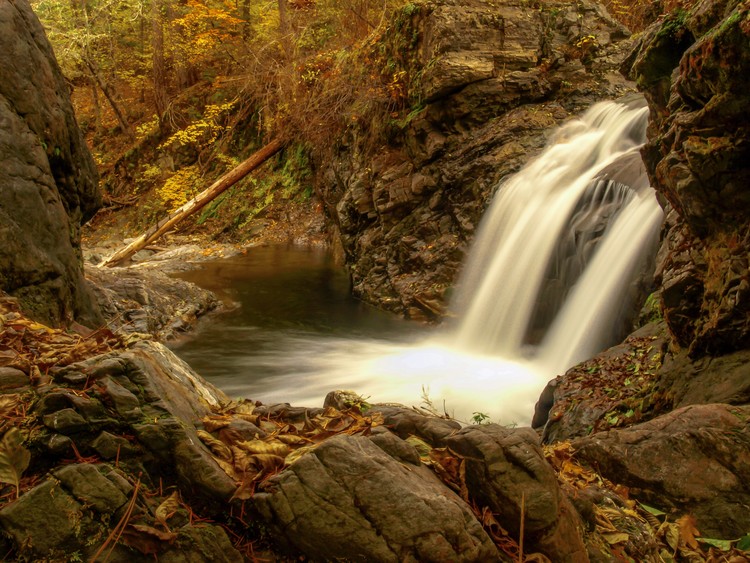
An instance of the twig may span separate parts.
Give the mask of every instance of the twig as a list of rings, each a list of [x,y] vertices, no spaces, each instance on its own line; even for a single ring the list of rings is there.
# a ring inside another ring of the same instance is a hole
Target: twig
[[[140,477],[135,484],[132,497],[127,507],[125,512],[116,526],[112,530],[104,542],[91,559],[89,563],[96,563],[97,559],[111,542],[113,544],[104,558],[104,562],[106,563],[119,540],[122,533],[128,524],[135,506],[139,489],[141,484]]]

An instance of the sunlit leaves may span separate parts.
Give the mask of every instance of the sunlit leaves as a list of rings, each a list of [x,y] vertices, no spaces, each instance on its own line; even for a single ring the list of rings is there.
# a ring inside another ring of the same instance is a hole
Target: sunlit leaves
[[[239,486],[233,498],[241,500],[249,498],[254,494],[257,484],[280,471],[314,450],[321,441],[338,434],[359,435],[368,435],[374,427],[382,424],[382,415],[366,416],[356,407],[341,411],[329,408],[313,417],[308,417],[302,422],[293,424],[280,419],[263,419],[254,413],[254,407],[250,402],[232,405],[226,414],[204,418],[202,422],[207,429],[211,428],[218,437],[206,431],[199,431],[198,435],[211,451],[217,464],[231,477],[237,481]],[[264,428],[254,439],[248,439],[231,430],[229,423],[232,417],[240,418]]]

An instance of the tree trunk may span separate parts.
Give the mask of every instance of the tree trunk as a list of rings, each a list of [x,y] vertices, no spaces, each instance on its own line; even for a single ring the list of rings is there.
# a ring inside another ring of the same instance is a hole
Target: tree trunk
[[[292,44],[291,29],[288,8],[288,0],[278,0],[279,24],[280,37],[283,50],[288,61],[291,57],[292,53]]]
[[[153,226],[134,241],[115,253],[98,266],[114,266],[129,258],[138,251],[157,239],[171,229],[175,224],[199,210],[226,190],[262,164],[269,158],[281,150],[285,144],[277,139],[260,149],[239,165],[221,177],[208,188],[186,203],[167,218]]]
[[[93,79],[106,98],[115,114],[120,125],[126,135],[131,139],[134,137],[133,132],[130,126],[127,122],[106,82],[102,78],[96,65],[87,53],[83,58],[86,65],[90,72]]]
[[[168,133],[168,129],[166,120],[167,102],[167,92],[166,67],[164,53],[164,36],[163,25],[162,4],[161,0],[153,0],[152,7],[152,48],[153,53],[152,60],[154,108],[158,118],[160,132],[164,134]]]

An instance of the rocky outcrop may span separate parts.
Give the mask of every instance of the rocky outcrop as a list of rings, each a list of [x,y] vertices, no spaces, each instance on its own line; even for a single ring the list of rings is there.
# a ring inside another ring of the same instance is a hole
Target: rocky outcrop
[[[602,7],[585,0],[576,4],[553,2],[538,6],[514,1],[490,4],[473,0],[444,0],[408,5],[394,20],[382,45],[393,80],[407,89],[408,106],[399,112],[381,116],[383,130],[351,128],[326,168],[322,195],[338,229],[351,272],[354,292],[363,299],[416,319],[440,318],[470,240],[498,182],[518,169],[544,145],[549,129],[599,99],[617,97],[629,88],[614,69],[628,49],[627,31],[613,21]]]
[[[577,440],[572,444],[577,451],[576,457],[596,467],[599,472],[613,481],[630,487],[630,493],[663,510],[673,510],[681,514],[688,513],[695,516],[698,529],[704,537],[735,538],[745,535],[750,526],[750,407],[735,407],[719,404],[684,407],[654,420],[625,429],[617,429]]]
[[[496,547],[466,504],[416,458],[416,463],[405,463],[390,456],[368,438],[342,435],[328,440],[265,484],[265,492],[255,495],[253,502],[266,522],[282,541],[314,559],[327,560],[334,559],[380,561],[491,561],[499,558]]]
[[[134,338],[153,337],[162,341],[176,338],[190,330],[201,316],[220,307],[220,303],[214,294],[186,281],[170,277],[157,269],[148,269],[118,268],[114,269],[93,267],[87,270],[87,279],[92,282],[92,288],[102,311],[110,321],[109,327],[124,334],[132,334]]]
[[[83,279],[80,248],[80,227],[101,205],[95,166],[80,134],[69,98],[69,92],[41,26],[26,0],[11,0],[0,5],[0,144],[0,288],[18,298],[24,310],[38,320],[57,325],[76,319],[84,324],[98,325],[102,320]]]
[[[641,39],[639,48],[628,63],[629,71],[647,97],[651,108],[651,122],[644,157],[653,184],[672,210],[660,267],[664,316],[675,342],[688,350],[691,357],[722,354],[750,347],[750,271],[748,261],[750,249],[750,169],[747,164],[750,153],[750,123],[746,110],[750,96],[746,78],[750,69],[750,34],[748,30],[749,9],[745,2],[702,0],[688,10],[677,10],[652,27]]]
[[[16,501],[0,507],[0,527],[11,544],[3,549],[25,559],[66,559],[75,552],[84,560],[93,559],[101,546],[112,551],[112,561],[150,561],[157,553],[160,561],[241,561],[223,528],[215,525],[195,525],[191,510],[199,510],[204,514],[221,514],[237,483],[221,469],[198,437],[196,423],[228,398],[200,378],[162,345],[144,342],[129,350],[114,352],[50,371],[51,379],[33,381],[26,376],[26,384],[3,396],[4,403],[12,409],[5,414],[12,416],[14,405],[25,404],[28,411],[28,449],[31,455],[30,472],[38,476]],[[119,545],[107,538],[119,525],[121,537]]]

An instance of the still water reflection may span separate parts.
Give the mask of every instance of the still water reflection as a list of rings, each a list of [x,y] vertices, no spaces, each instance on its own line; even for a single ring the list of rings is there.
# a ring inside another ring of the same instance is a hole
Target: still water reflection
[[[174,351],[204,377],[233,397],[244,397],[265,402],[290,402],[307,406],[320,406],[326,392],[336,388],[356,387],[357,364],[380,356],[425,335],[428,329],[373,308],[351,296],[347,273],[333,263],[331,255],[323,249],[279,245],[251,248],[246,255],[208,263],[196,270],[179,274],[183,278],[215,292],[225,300],[237,303],[238,307],[228,313],[203,321],[191,338],[173,345]]]

